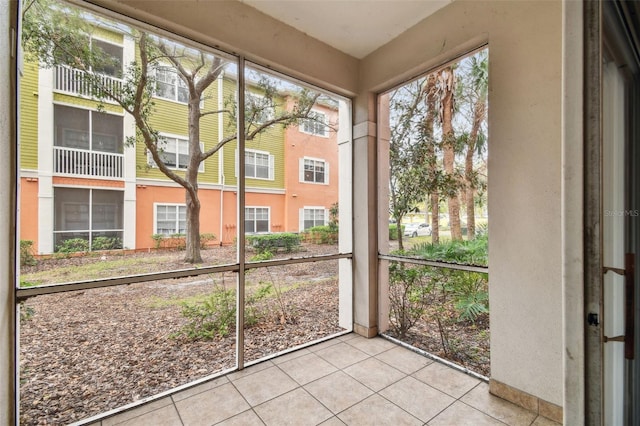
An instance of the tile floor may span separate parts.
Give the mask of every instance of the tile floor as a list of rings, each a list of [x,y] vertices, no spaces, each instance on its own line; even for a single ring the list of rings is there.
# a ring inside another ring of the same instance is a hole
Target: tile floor
[[[539,426],[558,424],[491,395],[485,382],[438,363],[381,338],[366,339],[354,334],[344,336],[261,363],[202,384],[104,420],[94,424],[103,426],[120,425],[244,425],[431,425],[532,425]]]

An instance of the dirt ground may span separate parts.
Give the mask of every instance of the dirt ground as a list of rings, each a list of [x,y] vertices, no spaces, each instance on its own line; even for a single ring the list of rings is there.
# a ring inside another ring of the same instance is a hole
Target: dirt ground
[[[230,335],[209,340],[190,340],[179,334],[187,320],[182,314],[182,302],[200,300],[216,287],[235,288],[235,276],[230,273],[176,279],[34,297],[24,303],[21,310],[26,316],[20,326],[20,423],[26,425],[65,424],[95,415],[233,367],[235,363],[234,329],[230,330]],[[324,261],[252,270],[247,273],[248,291],[256,285],[268,282],[282,290],[281,297],[268,297],[260,306],[262,316],[258,323],[245,329],[245,360],[250,361],[339,332],[338,313],[337,261]],[[452,360],[483,374],[488,374],[488,332],[485,341],[476,341],[477,327],[488,328],[488,319],[485,324],[451,330],[449,337],[479,349],[467,359],[462,354]],[[133,253],[137,270],[98,272],[108,276],[186,268],[180,252]],[[42,260],[35,266],[21,269],[25,278],[39,271],[52,271],[104,261],[100,256]],[[439,347],[439,338],[427,321],[416,326],[405,341],[447,359]],[[233,259],[234,248],[222,247],[203,251],[207,264],[224,263],[218,259]],[[304,253],[295,254],[305,256],[336,251],[332,246],[309,246]],[[158,256],[162,263],[146,262],[150,256]]]

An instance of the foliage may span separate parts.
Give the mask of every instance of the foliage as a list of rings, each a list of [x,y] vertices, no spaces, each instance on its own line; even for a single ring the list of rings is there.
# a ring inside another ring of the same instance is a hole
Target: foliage
[[[301,236],[293,233],[275,233],[273,234],[269,234],[247,235],[246,238],[247,244],[249,245],[259,254],[265,251],[269,251],[273,253],[277,253],[278,249],[284,249],[285,252],[292,252],[300,246],[301,240]]]
[[[399,228],[397,224],[393,223],[394,224],[389,224],[389,240],[397,240],[398,238],[398,229],[400,229],[400,233],[403,234],[405,226],[401,224]]]
[[[173,234],[154,234],[150,237],[154,240],[154,246],[156,249],[163,248],[182,250],[186,249],[186,235],[181,233],[175,233]],[[202,238],[201,243],[202,245]]]
[[[397,262],[391,262],[389,265],[389,290],[391,326],[401,339],[410,330],[426,311],[427,303],[426,298],[433,288],[433,282],[430,275],[428,267],[412,266]]]
[[[329,221],[328,226],[332,229],[334,229],[337,233],[339,222],[339,206],[337,201],[330,206],[329,211]]]
[[[331,226],[330,224],[325,226],[317,226],[306,229],[303,233],[305,241],[308,241],[317,244],[336,244],[338,241],[338,230],[337,225]]]
[[[107,250],[122,249],[122,241],[119,237],[114,237],[98,236],[93,239],[91,246],[92,251]]]
[[[32,266],[37,263],[36,259],[33,253],[33,241],[29,240],[20,240],[20,266]]]
[[[428,243],[416,244],[411,250],[407,252],[410,255],[415,255],[421,258],[438,261],[487,266],[488,259],[488,234],[480,235],[475,239],[468,241],[449,241],[439,244]]]
[[[78,252],[89,252],[89,242],[87,239],[79,238],[73,238],[65,240],[56,247],[56,252],[66,254]]]
[[[200,235],[200,248],[202,249],[206,249],[209,242],[213,241],[216,239],[216,235],[212,233],[204,233]]]
[[[35,310],[32,306],[27,306],[24,301],[20,303],[20,322],[21,324],[31,319],[35,314]]]
[[[268,250],[264,250],[250,258],[250,261],[255,262],[271,260],[274,256],[272,252]]]
[[[157,249],[161,247],[164,240],[165,240],[166,236],[165,234],[154,234],[150,237],[154,240],[154,249],[155,247]]]
[[[234,289],[227,289],[222,284],[215,288],[213,292],[201,301],[193,302],[184,302],[182,306],[182,314],[188,321],[179,334],[183,335],[192,340],[208,340],[226,337],[231,333],[236,323],[236,297]],[[271,289],[263,287],[258,288],[252,295],[246,297],[244,321],[246,326],[251,326],[257,324],[261,314],[255,304],[269,295]]]

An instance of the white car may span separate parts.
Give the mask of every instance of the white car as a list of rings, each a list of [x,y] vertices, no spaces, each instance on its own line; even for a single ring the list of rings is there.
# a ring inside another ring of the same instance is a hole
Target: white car
[[[405,225],[404,232],[404,236],[414,237],[421,236],[426,236],[431,235],[432,231],[430,225],[426,223],[411,223]]]

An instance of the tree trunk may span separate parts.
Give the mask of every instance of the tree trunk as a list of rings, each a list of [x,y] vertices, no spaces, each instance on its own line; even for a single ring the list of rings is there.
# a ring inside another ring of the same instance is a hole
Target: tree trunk
[[[437,96],[435,90],[437,81],[436,74],[433,73],[428,76],[425,90],[426,92],[427,110],[425,120],[424,130],[428,145],[427,148],[427,155],[429,163],[427,171],[432,190],[428,200],[425,204],[430,205],[431,214],[432,244],[439,244],[439,202],[438,185],[436,181],[437,171],[437,161],[435,153],[434,122],[437,115]]]
[[[432,216],[431,220],[432,236],[431,234],[433,244],[439,244],[439,196],[437,192],[433,192],[435,193],[430,194],[430,201]]]
[[[475,238],[475,186],[473,180],[473,157],[477,142],[480,126],[485,117],[486,113],[485,99],[482,97],[476,101],[474,108],[474,114],[473,123],[469,138],[465,162],[466,199],[467,223],[467,234],[469,239]]]
[[[400,216],[396,218],[397,222],[396,221],[397,228],[398,248],[400,251],[404,251],[403,242],[403,234],[401,221],[402,221],[403,216]]]
[[[198,172],[200,164],[202,160],[202,152],[200,148],[200,95],[190,91],[189,107],[189,163],[185,173],[185,177],[189,185],[186,191],[186,242],[185,257],[184,261],[188,263],[202,263],[202,259],[200,249],[200,214],[201,206],[198,195]]]
[[[449,177],[449,184],[453,184],[455,177],[454,169],[455,153],[454,149],[455,139],[452,123],[454,108],[454,76],[452,67],[448,67],[440,71],[440,81],[443,91],[441,100],[442,106],[443,158],[443,162],[445,174]],[[460,220],[460,205],[456,190],[453,188],[448,188],[447,193],[448,200],[449,220],[452,240],[461,240],[462,236]]]

